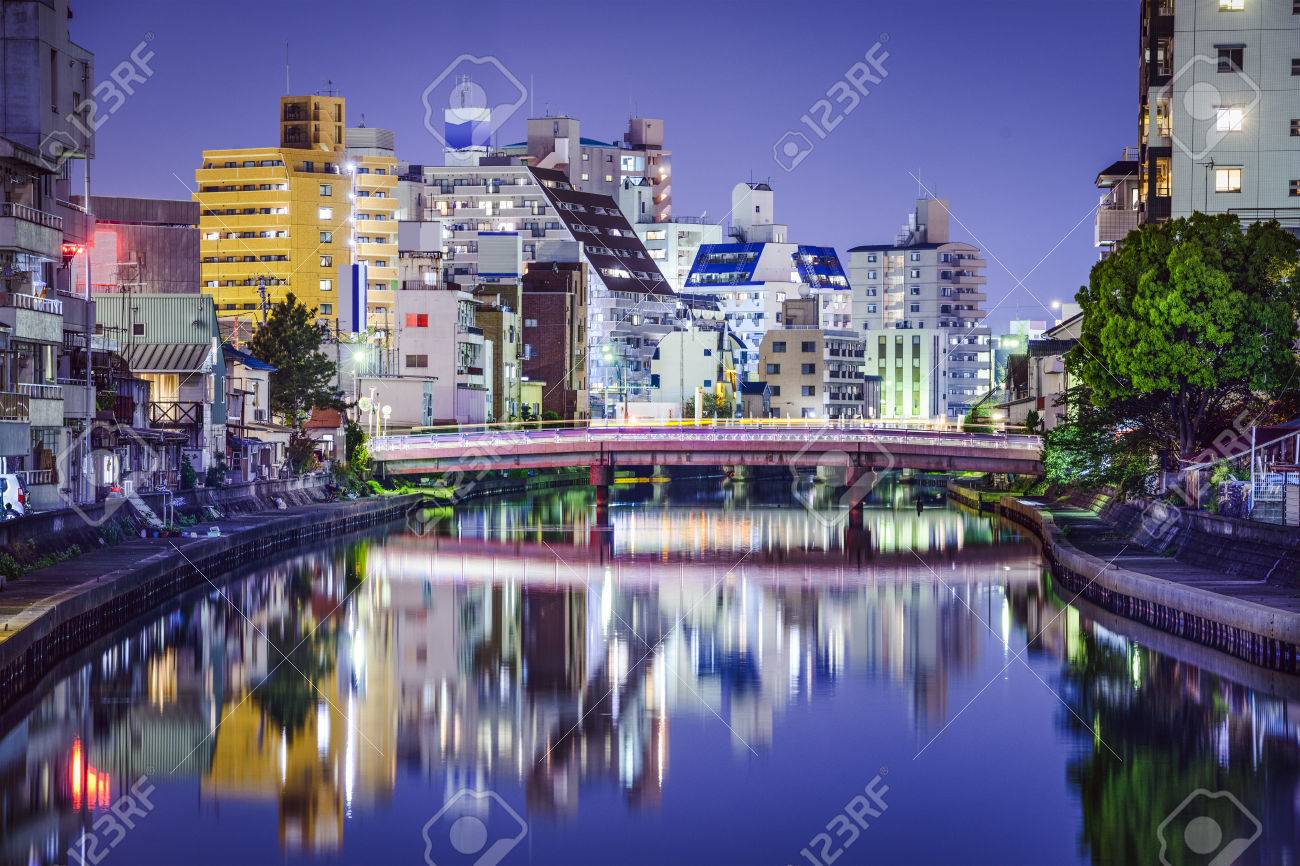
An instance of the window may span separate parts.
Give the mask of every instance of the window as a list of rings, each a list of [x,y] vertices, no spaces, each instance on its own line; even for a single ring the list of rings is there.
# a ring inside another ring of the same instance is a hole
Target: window
[[[910,255],[910,262],[920,262],[920,252],[912,252]]]
[[[319,290],[323,292],[333,291],[332,279],[321,279],[319,282]]]
[[[428,368],[428,355],[421,355],[407,355],[405,359],[407,368]]]
[[[332,231],[321,231],[319,237],[321,243],[331,243],[333,239],[332,238]]]
[[[816,352],[816,346],[815,341],[801,341],[801,352],[806,353]]]
[[[1291,72],[1292,76],[1300,76],[1300,58],[1293,58],[1291,64]]]
[[[332,315],[332,305],[327,303],[319,304],[319,311],[321,315]]]
[[[920,312],[920,303],[913,303],[909,305],[910,312],[916,313]]]
[[[1245,7],[1245,0],[1219,0],[1219,11],[1243,11]]]
[[[333,209],[330,207],[320,207],[318,210],[318,219],[325,220],[329,220],[333,218]]]
[[[580,173],[580,181],[589,181],[589,173],[585,172]]]
[[[326,197],[332,196],[332,184],[319,184],[319,196]]]
[[[868,263],[877,263],[877,255],[873,253],[872,254],[868,254],[867,259]],[[1298,3],[1300,0],[1297,0]]]
[[[428,327],[428,313],[412,313],[408,312],[405,316],[405,323],[406,327],[413,327],[424,328]]]
[[[915,279],[919,279],[921,275],[920,269],[910,269],[910,277]]]
[[[803,363],[801,366],[801,375],[814,375],[816,372],[816,363]]]
[[[1300,179],[1295,179],[1290,181],[1289,194],[1292,197],[1300,197]]]
[[[132,323],[132,336],[145,336],[145,323]]]
[[[1290,134],[1293,137],[1300,137],[1300,119],[1291,119]],[[1296,1],[1300,3],[1300,0]]]
[[[770,396],[777,397],[781,396],[781,386],[777,385],[771,385],[770,388]]]
[[[775,353],[782,353],[786,352],[786,343],[783,341],[774,341],[772,344],[772,351]]]
[[[808,385],[804,386],[801,386],[801,395],[807,397],[811,397],[816,395],[816,390],[815,386]]]
[[[1217,116],[1216,127],[1217,131],[1241,131],[1245,110],[1239,106],[1221,106],[1216,109]]]
[[[332,255],[321,255],[320,258],[320,267],[325,268],[332,267]]]
[[[1215,167],[1215,193],[1240,193],[1242,189],[1242,169],[1238,167]]]
[[[1244,46],[1217,46],[1218,73],[1241,72],[1244,64]]]
[[[780,364],[772,363],[767,363],[765,370],[766,374],[771,375],[780,375]]]
[[[867,276],[868,279],[873,280],[877,279],[877,271],[873,270],[869,270]]]
[[[614,177],[610,174],[605,174],[604,177],[605,182],[612,182]]]

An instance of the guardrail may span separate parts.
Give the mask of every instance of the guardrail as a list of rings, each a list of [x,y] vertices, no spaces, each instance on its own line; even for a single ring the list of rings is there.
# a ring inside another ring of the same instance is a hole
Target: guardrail
[[[11,217],[59,231],[63,231],[63,220],[60,216],[42,211],[36,208],[13,202],[0,202],[0,217]]]
[[[35,485],[44,485],[56,483],[54,470],[50,469],[44,469],[42,470],[18,470],[14,472],[23,482],[25,486],[29,487]]]
[[[569,441],[599,443],[609,442],[690,441],[763,443],[819,440],[838,443],[885,442],[891,441],[913,445],[959,445],[983,448],[1041,450],[1042,437],[1019,434],[993,433],[975,433],[860,425],[839,425],[772,427],[710,425],[666,428],[636,427],[596,427],[573,429],[531,430],[506,430],[420,434],[379,437],[368,441],[368,448],[371,454],[420,448],[441,448],[454,449],[484,443],[503,448],[517,447],[532,442],[558,443]]]

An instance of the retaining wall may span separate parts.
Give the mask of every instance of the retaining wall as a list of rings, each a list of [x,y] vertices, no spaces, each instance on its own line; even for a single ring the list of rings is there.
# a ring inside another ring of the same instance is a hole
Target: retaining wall
[[[1102,608],[1176,636],[1199,643],[1260,666],[1290,673],[1297,673],[1297,654],[1300,650],[1300,615],[1188,586],[1126,569],[1080,551],[1069,543],[1050,516],[1029,503],[1007,495],[996,505],[997,512],[1035,533],[1043,543],[1057,581]]]
[[[414,495],[368,498],[290,514],[269,513],[262,525],[218,537],[183,542],[183,556],[175,550],[162,549],[127,569],[107,574],[55,604],[46,613],[0,645],[0,712],[31,691],[59,662],[188,589],[221,578],[240,568],[256,565],[309,542],[328,539],[353,530],[383,524],[402,517],[422,496]]]

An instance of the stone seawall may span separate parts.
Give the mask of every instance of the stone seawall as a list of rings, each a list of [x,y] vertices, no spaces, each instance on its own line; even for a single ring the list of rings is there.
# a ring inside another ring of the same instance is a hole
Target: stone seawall
[[[1042,542],[1057,581],[1097,606],[1153,628],[1189,640],[1268,669],[1296,674],[1300,639],[1300,615],[1126,569],[1073,547],[1050,516],[1030,503],[1006,495],[996,506],[996,512],[1033,532]]]
[[[422,496],[414,494],[316,505],[289,513],[269,512],[253,527],[240,529],[216,538],[178,539],[126,568],[110,571],[59,595],[34,619],[0,643],[0,713],[33,690],[58,663],[124,625],[186,591],[312,542],[329,539],[350,531],[387,523],[403,517]]]

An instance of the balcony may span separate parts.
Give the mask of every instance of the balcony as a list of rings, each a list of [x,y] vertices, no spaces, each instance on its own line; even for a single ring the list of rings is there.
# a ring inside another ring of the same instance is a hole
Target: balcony
[[[22,293],[0,293],[0,307],[6,307],[48,313],[61,316],[63,308],[61,300],[56,299],[39,297],[34,295]]]
[[[149,425],[159,427],[181,427],[198,426],[204,421],[203,403],[193,402],[149,402]]]
[[[63,221],[61,217],[24,205],[12,202],[0,202],[0,249],[26,252],[56,261],[61,259],[61,247],[63,239]]]
[[[9,422],[28,422],[30,418],[30,405],[28,396],[20,393],[4,391],[0,393],[0,421]]]
[[[1138,226],[1139,211],[1133,209],[1103,208],[1098,209],[1095,224],[1095,246],[1109,245],[1122,240]]]

